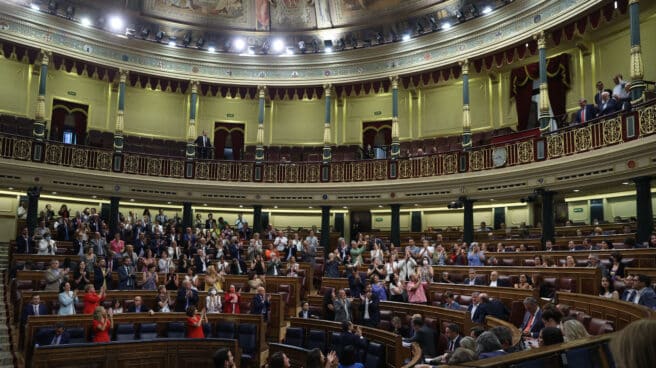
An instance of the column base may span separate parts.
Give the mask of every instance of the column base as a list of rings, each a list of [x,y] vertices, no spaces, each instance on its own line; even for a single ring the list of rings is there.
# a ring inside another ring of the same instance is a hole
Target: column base
[[[42,120],[40,121],[35,121],[33,124],[33,138],[39,142],[43,141],[46,137],[45,136],[46,122]]]
[[[393,141],[390,149],[390,158],[394,160],[398,159],[400,156],[400,143],[397,141],[394,142]]]
[[[264,151],[263,146],[258,146],[256,147],[255,156],[255,160],[258,161],[263,161],[264,159]]]
[[[466,151],[472,149],[473,145],[471,132],[464,132],[462,138],[462,149]]]

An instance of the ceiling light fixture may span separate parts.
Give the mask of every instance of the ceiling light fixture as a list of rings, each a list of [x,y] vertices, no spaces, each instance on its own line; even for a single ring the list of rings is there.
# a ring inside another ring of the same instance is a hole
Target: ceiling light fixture
[[[40,6],[38,4],[32,3],[31,2],[30,7],[33,10],[38,11],[40,10]]]
[[[109,20],[109,24],[111,29],[116,32],[116,31],[120,31],[124,27],[124,23],[122,19],[120,17],[116,16],[112,16]]]
[[[332,40],[324,40],[324,51],[327,53],[331,53],[333,50],[333,44]]]
[[[443,30],[447,30],[451,28],[451,24],[448,22],[446,22],[442,24],[442,28]]]
[[[217,50],[213,47],[211,46],[209,47],[208,48],[208,52],[213,53]]]
[[[402,37],[402,41],[406,41],[410,40],[411,37],[410,34],[404,34]]]
[[[233,45],[234,49],[239,52],[243,51],[246,45],[245,41],[241,38],[238,38],[234,40]]]
[[[176,45],[176,43],[174,39],[170,39],[168,43],[168,46],[171,47],[175,47]]]
[[[492,12],[492,8],[489,6],[487,6],[483,9],[482,14],[484,15],[488,14]]]
[[[81,18],[80,22],[82,26],[88,27],[92,26],[92,22],[88,17],[85,17]]]
[[[272,44],[272,46],[273,52],[278,53],[282,52],[284,50],[285,46],[285,44],[283,40],[279,39],[275,39]]]

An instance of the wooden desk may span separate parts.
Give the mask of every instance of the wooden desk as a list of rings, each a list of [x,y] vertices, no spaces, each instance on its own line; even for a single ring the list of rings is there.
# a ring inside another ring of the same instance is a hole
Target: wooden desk
[[[70,316],[30,316],[26,326],[25,343],[23,347],[26,361],[28,367],[31,360],[34,345],[33,338],[39,328],[50,327],[60,323],[67,327],[83,327],[87,332],[91,330],[92,322],[92,317],[88,315],[74,315]],[[266,349],[264,322],[261,315],[246,315],[208,314],[207,316],[210,323],[215,323],[219,321],[231,321],[237,325],[242,324],[251,324],[256,326],[257,330],[257,338],[256,343],[258,353]],[[151,316],[147,314],[126,313],[113,316],[115,325],[123,323],[150,323],[165,324],[169,322],[185,322],[187,317],[185,313],[157,313]],[[255,354],[255,358],[259,366],[259,354]]]
[[[513,301],[522,301],[527,297],[532,296],[538,298],[539,294],[538,290],[517,289],[508,287],[495,287],[475,285],[452,284],[446,283],[431,283],[428,288],[427,295],[431,303],[435,301],[431,298],[437,293],[444,293],[449,291],[457,295],[470,295],[474,292],[486,293],[492,298],[500,300],[509,308],[511,307]]]
[[[275,276],[265,276],[265,287],[267,292],[276,293],[283,291],[282,289],[286,289],[288,287],[281,287],[281,285],[288,285],[291,298],[290,302],[285,304],[285,317],[291,317],[295,316],[297,308],[300,306],[301,294],[301,277]],[[248,276],[242,275],[224,275],[224,288],[226,288],[231,284],[248,286]]]
[[[387,367],[401,367],[405,359],[410,357],[410,353],[409,349],[402,346],[402,340],[401,336],[390,332],[378,329],[366,327],[361,327],[363,336],[369,340],[379,343],[385,346]],[[324,330],[327,336],[328,346],[332,345],[330,340],[332,332],[342,332],[341,323],[337,322],[321,320],[303,319],[295,317],[291,319],[291,326],[304,328],[306,332],[311,329],[316,330]]]
[[[509,322],[487,315],[485,321],[486,329],[491,329],[498,326],[502,326],[508,328],[512,333],[512,341],[513,347],[520,343],[522,334],[518,327]]]
[[[628,302],[583,294],[558,292],[556,296],[558,303],[566,304],[574,310],[582,311],[594,318],[604,319],[613,322],[615,331],[622,329],[632,322],[640,319],[656,317],[656,312],[655,312],[644,306]]]
[[[184,368],[209,367],[213,365],[213,354],[217,349],[227,347],[232,351],[236,367],[240,366],[241,355],[237,340],[225,339],[160,339],[135,342],[126,341],[106,343],[94,343],[36,347],[32,356],[32,367],[37,368],[66,367],[103,367],[120,368],[137,367]]]
[[[567,256],[571,255],[577,260],[586,260],[590,254],[596,255],[602,260],[607,259],[613,252],[619,252],[624,260],[633,259],[633,267],[652,268],[656,267],[656,248],[643,248],[641,249],[601,250],[585,251],[554,251],[548,252],[544,251],[534,252],[486,252],[486,258],[495,257],[501,265],[504,259],[512,260],[515,266],[525,266],[524,260],[533,260],[535,256],[539,255],[543,257],[551,257],[559,266],[559,260],[564,260]]]

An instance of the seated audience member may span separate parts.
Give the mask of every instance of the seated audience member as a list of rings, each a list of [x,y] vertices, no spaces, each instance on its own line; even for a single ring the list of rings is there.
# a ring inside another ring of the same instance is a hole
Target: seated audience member
[[[504,326],[497,326],[489,330],[498,338],[501,345],[504,351],[508,353],[512,353],[521,350],[520,346],[514,345],[512,339],[513,339],[512,332],[508,327]]]
[[[632,275],[627,275],[624,279],[625,287],[624,291],[623,291],[620,299],[624,301],[632,302],[635,297],[636,291],[633,287],[634,285],[634,279]]]
[[[489,331],[485,331],[477,338],[476,342],[478,357],[480,359],[484,359],[488,358],[507,354],[503,349],[498,339],[495,334]]]
[[[525,289],[530,290],[534,289],[526,274],[520,274],[519,277],[519,282],[515,284],[514,283],[514,288],[519,289]]]
[[[100,304],[105,298],[105,289],[101,289],[100,294],[97,294],[94,285],[88,283],[85,289],[85,294],[82,299],[84,304],[83,310],[83,314],[92,314]]]
[[[475,360],[476,355],[475,351],[465,348],[461,347],[457,348],[449,358],[447,363],[451,365],[455,365]]]
[[[363,364],[359,362],[356,362],[356,350],[355,346],[351,345],[346,345],[343,350],[341,355],[339,358],[339,368],[364,368]]]
[[[298,316],[299,318],[308,319],[318,319],[318,316],[315,315],[311,313],[309,308],[309,304],[307,301],[303,301],[305,302],[302,302],[302,308],[300,312],[299,310]]]
[[[594,105],[588,104],[586,98],[580,98],[579,103],[580,108],[576,113],[574,121],[575,124],[582,124],[586,122],[595,118],[597,113]]]
[[[480,305],[478,307],[476,311],[476,318],[472,317],[472,320],[477,323],[485,324],[485,319],[488,315],[499,319],[507,321],[510,313],[508,309],[502,302],[497,299],[492,299],[485,293],[481,293],[479,296]]]
[[[610,281],[609,277],[604,276],[601,280],[600,294],[598,295],[601,297],[619,300],[619,293],[614,288],[613,282]]]
[[[265,322],[268,320],[268,316],[270,308],[270,302],[271,294],[267,295],[264,286],[259,286],[256,291],[256,295],[253,298],[251,304],[251,314],[262,315]]]
[[[565,343],[566,342],[573,341],[590,336],[585,327],[581,322],[576,319],[570,319],[562,322],[561,329],[563,333]]]
[[[148,313],[153,316],[154,312],[151,308],[146,305],[143,304],[143,301],[141,296],[135,296],[134,299],[134,304],[129,307],[127,312],[130,313]]]
[[[474,269],[469,269],[469,277],[464,280],[463,284],[468,285],[484,285],[484,284],[483,280],[477,277],[476,270]]]
[[[31,303],[26,305],[23,309],[23,313],[21,321],[23,325],[27,322],[29,316],[35,316],[48,315],[49,313],[48,309],[46,305],[41,303],[40,294],[34,294],[31,299]]]
[[[656,346],[656,320],[652,319],[642,319],[633,322],[616,334],[611,340],[610,345],[613,357],[618,368],[642,367],[656,367],[656,351],[653,346]]]
[[[540,347],[558,344],[564,342],[563,334],[559,328],[555,327],[545,327],[540,331],[538,339],[538,343]]]
[[[532,297],[525,298],[523,303],[526,310],[523,320],[522,324],[520,326],[520,330],[524,336],[537,337],[539,332],[544,326],[542,320],[542,312],[538,304],[536,299]]]
[[[70,343],[70,335],[65,329],[64,324],[58,323],[53,330],[48,332],[41,341],[43,345],[62,345]]]
[[[328,259],[325,265],[325,271],[324,273],[326,277],[329,277],[336,278],[340,276],[339,271],[339,261],[335,258],[335,254],[333,253],[329,253],[328,255]]]
[[[410,337],[410,333],[409,328],[403,325],[401,320],[399,316],[394,316],[391,320],[391,332],[401,336],[402,338],[406,338]]]
[[[457,324],[451,323],[445,329],[445,333],[447,340],[447,352],[454,352],[460,345],[460,341],[462,340],[462,336],[460,334],[460,329]]]
[[[186,338],[204,338],[203,323],[207,323],[207,317],[204,309],[199,315],[195,306],[189,306],[186,311],[187,316],[186,325]]]
[[[123,305],[119,299],[117,298],[116,298],[111,301],[111,306],[108,310],[108,312],[112,313],[113,315],[120,314],[124,313],[124,310]]]
[[[450,278],[450,276],[448,272],[442,272],[442,277],[440,281],[440,282],[445,283],[453,284],[454,283]]]
[[[99,306],[94,309],[93,315],[93,342],[110,342],[110,329],[114,327],[113,316],[110,312],[109,315],[103,306]]]
[[[462,309],[461,308],[460,304],[455,301],[453,293],[449,291],[448,291],[444,293],[445,303],[443,306],[448,309],[458,310]]]
[[[213,358],[214,368],[235,368],[234,358],[233,354],[229,348],[220,348],[214,353]]]
[[[269,364],[268,367],[271,368],[290,368],[290,362],[288,357],[284,353],[280,352],[275,352],[274,354],[270,356],[269,360]],[[362,368],[362,365],[360,365],[359,368]]]
[[[323,353],[320,348],[315,348],[310,350],[307,355],[305,367],[328,368],[334,368],[338,367],[339,363],[336,352],[334,351],[329,352],[325,357]]]
[[[633,302],[637,304],[643,305],[651,309],[656,309],[656,293],[651,286],[651,279],[647,276],[643,274],[639,274],[634,277],[634,287],[637,291],[635,296]]]
[[[563,316],[560,310],[558,310],[555,306],[551,305],[551,307],[545,307],[542,312],[542,319],[544,327],[559,327]]]
[[[436,357],[436,342],[440,332],[432,330],[429,326],[427,326],[424,322],[423,318],[420,316],[412,318],[412,327],[414,331],[414,335],[410,338],[405,340],[408,342],[417,342],[420,346],[425,357]]]
[[[499,276],[497,271],[492,271],[490,274],[490,282],[489,286],[492,287],[510,287],[510,285],[507,281],[503,279],[499,279]]]

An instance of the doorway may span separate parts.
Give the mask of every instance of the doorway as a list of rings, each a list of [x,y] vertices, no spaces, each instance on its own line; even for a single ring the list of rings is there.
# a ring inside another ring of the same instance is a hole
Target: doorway
[[[219,122],[215,122],[214,133],[214,137],[215,159],[224,160],[239,160],[243,159],[244,139],[245,125],[239,123]]]
[[[62,142],[66,144],[86,144],[87,125],[89,106],[59,99],[54,99],[51,115],[51,121],[49,139],[55,141]]]
[[[357,240],[358,233],[364,233],[371,232],[372,227],[371,224],[371,212],[367,210],[367,211],[350,211],[351,236],[351,240]]]

